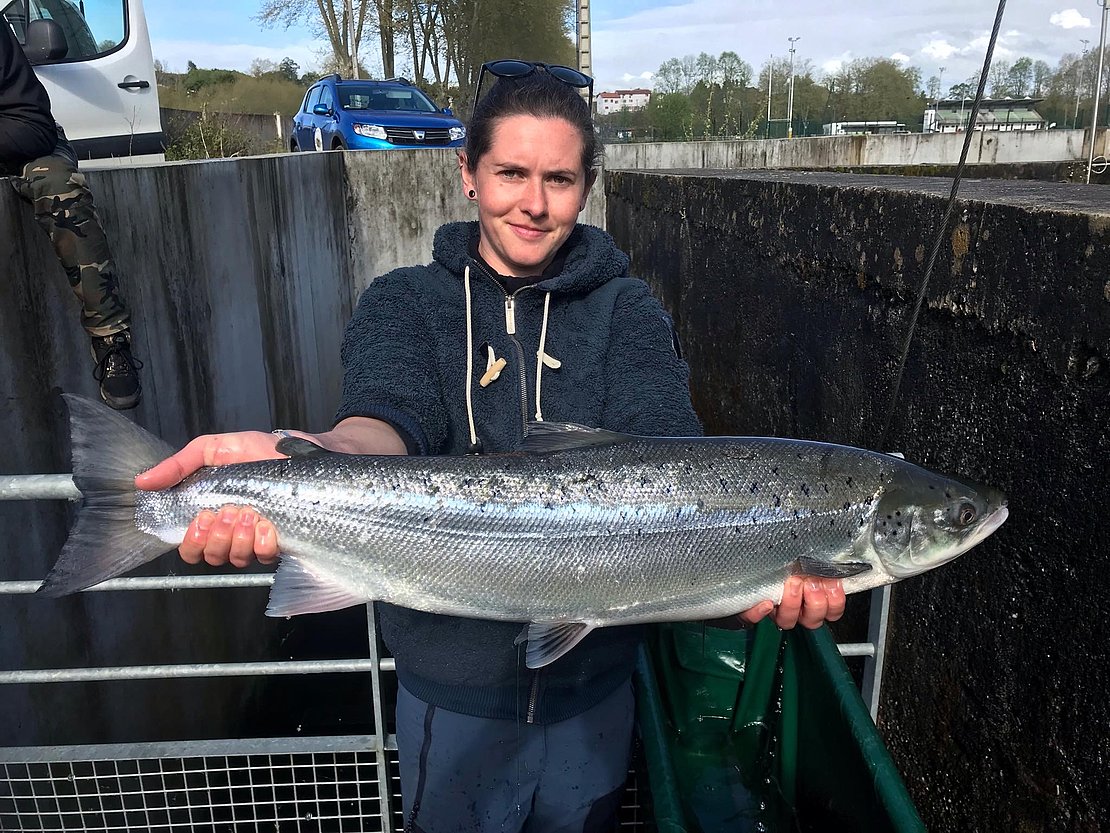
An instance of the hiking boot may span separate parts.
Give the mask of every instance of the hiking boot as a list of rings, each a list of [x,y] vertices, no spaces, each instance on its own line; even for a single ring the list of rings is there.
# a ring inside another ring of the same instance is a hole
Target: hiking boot
[[[141,387],[137,371],[142,367],[142,363],[133,357],[130,350],[130,338],[128,332],[123,331],[102,337],[92,337],[92,348],[96,365],[93,372],[94,377],[99,384],[100,394],[104,402],[114,409],[121,410],[133,408],[139,403],[141,396]]]

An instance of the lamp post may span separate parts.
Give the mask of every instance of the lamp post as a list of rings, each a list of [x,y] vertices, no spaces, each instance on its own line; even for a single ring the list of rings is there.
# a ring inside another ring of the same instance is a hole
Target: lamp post
[[[1096,141],[1098,117],[1105,51],[1105,45],[1107,26],[1107,19],[1110,14],[1110,0],[1097,0],[1102,8],[1101,30],[1100,34],[1098,67],[1095,79],[1095,89],[1091,128],[1088,167],[1086,181],[1089,185],[1095,155],[1094,150]]]
[[[770,57],[768,65],[768,97],[767,110],[766,133],[766,138],[770,139],[771,107],[772,89],[773,67],[773,53]]]
[[[1081,57],[1076,66],[1076,99],[1075,114],[1073,120],[1073,129],[1078,126],[1078,116],[1082,83],[1082,71],[1083,61],[1088,51],[1089,39],[1079,39],[1083,45],[1083,49]]]
[[[800,39],[800,35],[795,37],[789,37],[788,40],[791,44],[789,49],[790,59],[788,98],[788,119],[787,138],[792,138],[793,134],[792,127],[792,113],[794,86],[794,56],[795,50],[794,43]]]

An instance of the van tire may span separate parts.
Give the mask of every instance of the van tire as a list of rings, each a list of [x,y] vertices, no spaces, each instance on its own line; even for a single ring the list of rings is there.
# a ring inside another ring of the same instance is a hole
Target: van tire
[[[346,150],[347,148],[341,140],[337,139],[333,141],[332,150]]]
[[[296,153],[300,151],[298,144],[294,138],[290,143],[290,153]]]

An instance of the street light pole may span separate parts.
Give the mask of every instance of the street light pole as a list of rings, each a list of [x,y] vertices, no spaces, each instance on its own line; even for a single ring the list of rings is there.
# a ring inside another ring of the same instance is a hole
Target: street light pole
[[[1082,86],[1082,75],[1083,61],[1088,51],[1089,39],[1079,39],[1083,45],[1083,49],[1081,57],[1077,63],[1076,72],[1076,99],[1075,114],[1073,120],[1073,129],[1077,126],[1081,92]]]
[[[1108,13],[1110,15],[1110,0],[1099,0],[1099,4],[1102,8],[1102,16],[1099,49],[1099,55],[1098,68],[1095,80],[1095,89],[1091,129],[1088,166],[1086,181],[1089,185],[1093,165],[1097,128],[1105,51],[1105,45]]]
[[[793,134],[792,109],[793,105],[794,83],[794,56],[795,50],[794,43],[798,40],[800,40],[800,36],[787,38],[791,45],[789,49],[790,57],[789,83],[788,94],[788,119],[787,138],[792,138]]]
[[[771,109],[772,89],[773,67],[773,53],[770,57],[768,65],[768,97],[767,110],[766,133],[766,138],[770,138]]]

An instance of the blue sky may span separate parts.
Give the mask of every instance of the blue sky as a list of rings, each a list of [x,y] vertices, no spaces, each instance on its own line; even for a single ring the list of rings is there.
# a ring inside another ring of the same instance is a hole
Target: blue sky
[[[925,80],[944,66],[944,88],[970,77],[981,65],[996,6],[994,0],[921,0],[911,3],[900,0],[854,0],[850,3],[831,3],[826,0],[592,0],[594,67],[598,90],[650,85],[650,76],[665,59],[706,51],[713,54],[732,49],[757,69],[771,54],[786,55],[788,37],[798,37],[796,57],[811,61],[818,74],[835,69],[839,63],[861,57],[893,57],[919,67]],[[202,66],[247,69],[254,58],[277,60],[289,55],[304,69],[317,68],[324,47],[307,28],[263,28],[256,18],[259,0],[144,0],[155,56],[173,70],[183,70],[188,59]],[[1024,55],[1047,61],[1053,68],[1063,53],[1080,51],[1082,37],[1097,46],[1101,8],[1095,0],[1025,0],[1008,4],[996,57],[1008,60]]]

